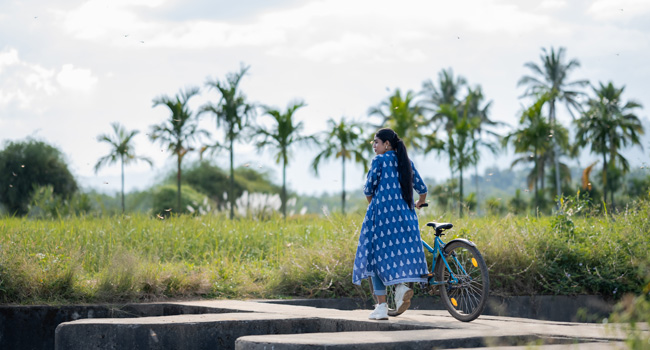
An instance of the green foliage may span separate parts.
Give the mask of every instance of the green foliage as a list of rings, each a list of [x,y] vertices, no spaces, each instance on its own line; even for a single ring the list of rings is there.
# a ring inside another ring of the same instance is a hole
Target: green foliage
[[[489,216],[499,216],[504,213],[506,209],[501,198],[497,198],[491,197],[492,198],[488,198],[485,202],[485,206]]]
[[[28,209],[27,216],[31,218],[60,218],[72,215],[77,215],[88,214],[92,208],[90,197],[84,193],[78,193],[67,199],[61,196],[57,196],[54,192],[53,186],[49,185],[35,188]]]
[[[241,186],[244,190],[250,193],[260,193],[275,194],[280,193],[281,188],[272,182],[271,175],[268,171],[260,171],[243,166],[235,169],[235,182]]]
[[[205,195],[197,191],[192,186],[184,186],[181,198],[181,208],[177,207],[177,196],[176,188],[172,185],[163,185],[156,189],[153,196],[153,213],[162,217],[166,217],[172,214],[189,213],[205,213],[210,211],[210,207]]]
[[[216,208],[220,210],[226,208],[228,204],[227,195],[230,184],[229,176],[220,168],[206,161],[202,161],[192,165],[189,169],[184,170],[184,182],[200,192],[206,195],[216,204]],[[280,188],[269,180],[271,176],[268,171],[261,171],[251,168],[246,165],[235,169],[234,194],[236,198],[240,198],[244,192],[255,193],[275,194],[280,193]],[[172,181],[176,174],[170,174],[168,178],[167,183]]]
[[[369,291],[352,285],[351,276],[355,250],[363,215],[361,211],[347,216],[291,216],[284,220],[278,215],[264,220],[249,219],[227,220],[225,214],[199,216],[175,215],[163,219],[139,214],[112,217],[72,216],[59,220],[45,220],[11,217],[0,222],[0,303],[80,302],[123,302],[188,297],[253,298],[302,297],[369,297]],[[627,293],[639,294],[648,283],[643,266],[650,266],[650,229],[650,201],[640,201],[623,213],[607,217],[576,209],[581,205],[575,200],[564,201],[566,216],[561,218],[508,216],[458,219],[452,216],[434,216],[425,210],[420,211],[421,227],[427,221],[451,221],[457,226],[446,234],[447,240],[462,236],[475,242],[486,260],[490,273],[491,295],[594,294],[616,299]],[[422,236],[425,241],[433,242],[433,231],[423,227]],[[172,186],[170,198],[174,199]]]
[[[650,175],[646,175],[645,177],[631,177],[625,184],[625,188],[624,193],[630,198],[638,198],[640,197],[647,198],[648,194],[650,191]]]
[[[641,292],[636,295],[632,294],[626,295],[616,306],[610,320],[616,323],[628,323],[629,327],[627,330],[628,335],[626,341],[627,344],[631,350],[641,350],[650,348],[650,335],[647,331],[647,325],[650,324],[650,270],[648,273],[647,283]],[[644,322],[646,327],[642,326]]]
[[[515,196],[508,200],[507,208],[509,212],[518,215],[523,213],[526,212],[527,206],[527,205],[526,201],[522,198],[521,191],[520,189],[516,189]]]
[[[43,142],[29,139],[21,142],[8,142],[5,147],[0,153],[0,200],[9,214],[15,214],[21,216],[27,214],[30,201],[36,187],[51,185],[55,195],[65,199],[70,198],[78,189],[77,184],[66,164],[60,151],[54,147]]]
[[[117,195],[111,195],[94,191],[85,192],[85,195],[89,198],[91,206],[90,214],[95,215],[99,215],[110,216],[122,213],[121,208],[121,198]],[[153,206],[153,196],[154,188],[141,191],[133,191],[125,194],[125,204],[128,209],[127,213],[151,213]]]
[[[599,217],[561,216],[557,218],[520,218],[509,216],[496,220],[478,219],[467,222],[469,234],[483,252],[490,269],[491,290],[496,294],[594,294],[617,298],[627,292],[638,291],[643,284],[643,277],[636,273],[639,266],[650,261],[650,237],[644,234],[650,229],[650,222],[646,214],[650,208],[647,201],[637,207],[638,211],[621,214],[616,220]]]
[[[216,203],[218,208],[220,209],[224,207],[227,201],[223,193],[227,193],[230,185],[230,181],[225,173],[219,168],[207,162],[203,161],[184,171],[184,182],[203,193],[205,193],[210,199]],[[243,191],[242,187],[237,181],[235,184],[235,194],[239,197]],[[176,175],[170,173],[170,180]]]
[[[471,192],[468,196],[465,197],[464,202],[463,204],[466,206],[468,211],[472,212],[476,210],[477,202],[477,197],[475,192]]]
[[[435,199],[436,204],[438,208],[443,211],[448,211],[452,210],[453,203],[455,198],[457,198],[457,193],[456,189],[457,185],[457,179],[451,179],[447,181],[447,182],[433,186],[427,186],[431,189],[429,191],[432,199]]]

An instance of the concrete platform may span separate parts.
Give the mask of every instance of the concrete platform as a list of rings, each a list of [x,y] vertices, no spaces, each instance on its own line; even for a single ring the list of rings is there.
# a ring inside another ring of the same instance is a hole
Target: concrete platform
[[[85,319],[60,324],[56,329],[55,348],[60,350],[93,349],[238,349],[242,350],[299,349],[413,349],[494,348],[535,345],[542,349],[613,349],[624,348],[625,331],[621,325],[611,325],[542,321],[529,319],[492,316],[483,316],[473,322],[465,323],[453,319],[446,311],[432,310],[409,310],[404,314],[386,321],[371,321],[366,318],[371,310],[356,310],[348,311],[249,301],[218,300],[177,303],[173,304],[199,310],[203,308],[217,309],[222,313],[152,317],[105,319]]]

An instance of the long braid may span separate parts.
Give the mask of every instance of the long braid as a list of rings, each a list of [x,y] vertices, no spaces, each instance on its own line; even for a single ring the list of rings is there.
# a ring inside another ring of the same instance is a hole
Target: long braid
[[[401,187],[402,196],[409,208],[413,209],[414,205],[413,196],[413,173],[410,160],[404,143],[392,129],[385,128],[380,130],[375,134],[380,140],[389,142],[391,146],[396,152],[400,187]]]

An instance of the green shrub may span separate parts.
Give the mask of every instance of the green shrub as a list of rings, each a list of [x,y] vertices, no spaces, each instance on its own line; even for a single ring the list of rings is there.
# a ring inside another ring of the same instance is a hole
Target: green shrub
[[[210,211],[210,206],[207,197],[203,194],[193,189],[191,186],[187,185],[182,186],[181,191],[181,208],[177,208],[177,187],[174,185],[162,185],[154,191],[153,202],[153,214],[163,217],[167,217],[173,213],[177,214],[184,213],[196,214],[201,213],[206,213]]]
[[[60,151],[56,148],[41,141],[29,139],[27,141],[17,142],[8,142],[4,149],[0,151],[0,200],[9,214],[24,215],[28,212],[28,206],[35,188],[42,186],[51,186],[54,194],[64,199],[70,198],[78,189],[77,184],[69,170]]]

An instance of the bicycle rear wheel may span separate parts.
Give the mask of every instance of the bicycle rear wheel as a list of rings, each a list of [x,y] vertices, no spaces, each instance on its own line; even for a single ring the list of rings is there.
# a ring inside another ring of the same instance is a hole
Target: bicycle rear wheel
[[[453,241],[445,246],[446,260],[451,270],[451,272],[440,257],[436,263],[435,274],[437,281],[444,281],[445,285],[440,285],[440,294],[446,308],[453,317],[464,322],[472,321],[481,315],[486,304],[489,292],[489,282],[488,269],[482,256],[476,247],[464,241]],[[452,277],[457,278],[455,282]]]

